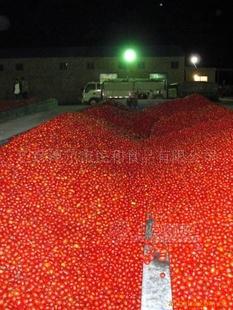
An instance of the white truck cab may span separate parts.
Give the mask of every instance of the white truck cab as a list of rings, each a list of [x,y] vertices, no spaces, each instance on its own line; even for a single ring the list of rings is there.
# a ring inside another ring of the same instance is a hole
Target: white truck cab
[[[87,83],[83,90],[82,97],[82,103],[87,103],[91,105],[93,105],[99,102],[101,98],[101,83],[99,82],[91,82]]]

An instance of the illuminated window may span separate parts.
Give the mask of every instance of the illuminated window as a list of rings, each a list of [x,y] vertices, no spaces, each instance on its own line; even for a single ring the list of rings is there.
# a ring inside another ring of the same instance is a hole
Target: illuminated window
[[[102,83],[103,81],[116,79],[118,76],[116,73],[104,73],[100,74],[100,82]]]
[[[201,76],[197,74],[196,74],[193,76],[194,80],[194,81],[201,82],[208,82],[208,76]]]
[[[199,81],[208,82],[208,76],[201,76],[200,79],[201,80]]]
[[[166,74],[162,73],[152,73],[149,75],[149,79],[154,80],[166,80],[167,77]]]

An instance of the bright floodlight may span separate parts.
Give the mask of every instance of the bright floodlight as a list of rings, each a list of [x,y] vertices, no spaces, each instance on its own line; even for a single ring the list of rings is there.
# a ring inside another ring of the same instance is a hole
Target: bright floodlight
[[[192,55],[190,58],[191,63],[195,66],[199,63],[200,59],[199,60],[199,56],[195,55]]]
[[[136,53],[133,49],[129,49],[125,51],[124,54],[124,59],[125,61],[131,63],[129,62],[133,62],[135,61],[137,57]]]

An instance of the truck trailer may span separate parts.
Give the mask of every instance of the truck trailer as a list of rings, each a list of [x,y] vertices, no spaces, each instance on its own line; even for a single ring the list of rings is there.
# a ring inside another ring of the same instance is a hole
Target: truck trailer
[[[219,87],[217,83],[208,82],[190,81],[186,81],[182,83],[176,83],[168,85],[168,94],[169,98],[181,98],[194,94],[199,94],[212,100],[218,100],[219,98]]]
[[[82,103],[87,103],[91,105],[95,104],[101,101],[114,100],[127,100],[133,97],[139,100],[162,99],[167,99],[167,80],[136,79],[115,79],[113,80],[103,81],[102,83],[98,82],[89,82],[84,88],[82,98]]]

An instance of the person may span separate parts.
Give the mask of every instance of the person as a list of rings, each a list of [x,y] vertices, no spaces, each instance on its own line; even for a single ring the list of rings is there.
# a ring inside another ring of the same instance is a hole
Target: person
[[[21,80],[21,85],[22,95],[23,99],[27,99],[29,94],[29,85],[27,79],[26,81],[24,77],[22,77]]]
[[[138,101],[137,100],[138,96],[137,92],[131,92],[128,98],[127,99],[127,105],[129,108],[134,107],[132,108],[137,108]]]
[[[15,79],[14,84],[13,92],[16,99],[18,100],[20,98],[21,92],[21,84],[19,79]]]

